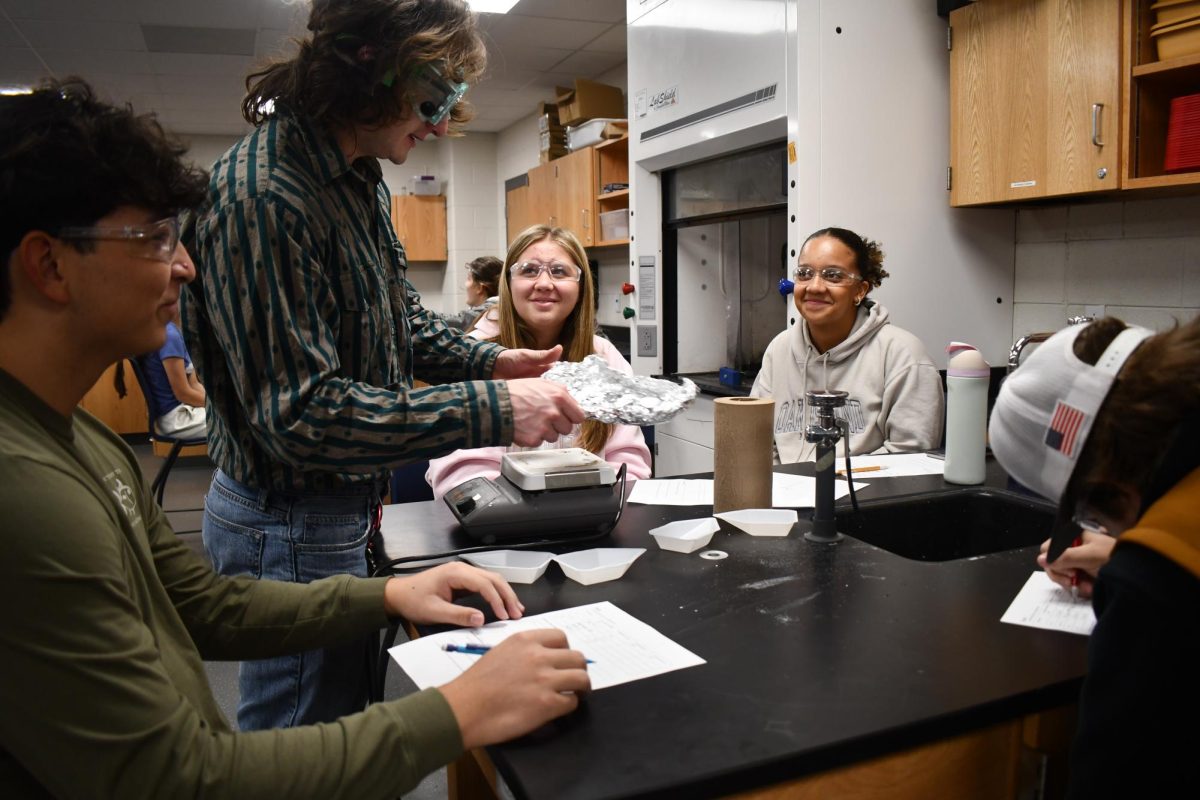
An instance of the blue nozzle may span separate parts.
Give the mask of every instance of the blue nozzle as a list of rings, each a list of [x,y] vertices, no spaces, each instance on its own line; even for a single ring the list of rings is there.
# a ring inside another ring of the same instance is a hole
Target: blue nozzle
[[[794,284],[791,280],[784,278],[779,280],[778,289],[781,296],[786,297],[794,293]]]

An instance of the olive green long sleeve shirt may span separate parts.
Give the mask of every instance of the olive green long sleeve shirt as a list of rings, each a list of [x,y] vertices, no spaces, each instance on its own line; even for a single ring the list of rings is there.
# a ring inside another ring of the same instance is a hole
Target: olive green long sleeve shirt
[[[84,411],[63,419],[10,376],[0,371],[0,650],[0,795],[7,797],[169,797],[276,798],[394,797],[414,786],[425,774],[459,756],[462,736],[441,692],[429,690],[322,725],[245,733],[234,733],[216,705],[201,660],[259,658],[336,644],[384,626],[383,579],[332,578],[305,585],[220,577],[175,536],[147,489],[132,453],[117,436]]]

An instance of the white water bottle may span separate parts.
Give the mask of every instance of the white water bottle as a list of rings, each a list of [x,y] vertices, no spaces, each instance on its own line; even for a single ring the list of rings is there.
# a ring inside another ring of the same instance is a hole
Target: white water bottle
[[[947,373],[946,432],[944,480],[955,484],[981,484],[985,478],[985,454],[987,430],[987,400],[990,377],[990,367],[975,346],[953,341],[945,350],[950,356]]]

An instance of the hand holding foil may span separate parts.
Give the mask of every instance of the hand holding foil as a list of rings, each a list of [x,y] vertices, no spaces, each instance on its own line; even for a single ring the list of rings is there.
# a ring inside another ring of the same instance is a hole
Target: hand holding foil
[[[688,406],[696,396],[697,388],[692,381],[685,379],[679,384],[667,380],[627,375],[610,367],[600,356],[590,355],[580,362],[559,362],[543,374],[544,378],[564,385],[588,417],[602,422],[641,425],[658,424],[671,418]]]

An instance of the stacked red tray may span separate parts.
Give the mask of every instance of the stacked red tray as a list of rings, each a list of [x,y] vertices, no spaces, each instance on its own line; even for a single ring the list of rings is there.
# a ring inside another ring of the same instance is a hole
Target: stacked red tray
[[[1200,93],[1176,98],[1171,101],[1164,166],[1167,173],[1200,170]]]

